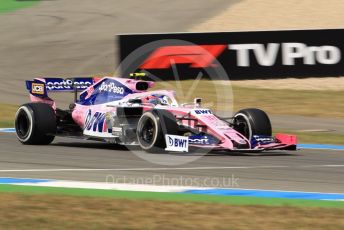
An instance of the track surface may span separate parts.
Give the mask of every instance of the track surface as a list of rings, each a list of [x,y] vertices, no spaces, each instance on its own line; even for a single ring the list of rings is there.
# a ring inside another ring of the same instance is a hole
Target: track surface
[[[24,81],[39,76],[83,76],[93,74],[115,72],[116,66],[115,34],[123,33],[174,32],[186,31],[190,27],[201,22],[218,13],[239,0],[215,0],[211,1],[201,0],[190,0],[186,1],[178,0],[171,1],[165,0],[151,0],[147,1],[131,0],[103,0],[99,2],[92,0],[55,0],[53,1],[43,1],[36,6],[11,13],[0,15],[0,78],[2,82],[0,86],[0,102],[21,104],[27,101],[27,93],[24,86]],[[72,96],[59,98],[58,102],[70,102]]]
[[[186,1],[178,0],[171,1],[157,0],[142,1],[136,0],[102,0],[100,4],[92,0],[56,0],[52,1],[43,1],[33,7],[6,14],[0,14],[0,81],[0,103],[21,104],[28,102],[28,95],[23,81],[40,76],[87,76],[91,74],[115,72],[116,66],[116,52],[114,40],[116,34],[125,33],[172,32],[188,31],[191,27],[206,20],[232,5],[241,1],[239,0],[190,0]],[[296,117],[274,116],[273,121],[275,128],[298,130],[299,129],[331,129],[344,134],[343,120],[318,119],[314,121],[303,117]],[[63,108],[69,105],[73,97],[71,94],[60,94],[55,98],[59,107]]]
[[[114,35],[119,33],[144,32],[186,31],[191,26],[205,20],[238,0],[228,1],[224,0],[204,1],[193,0],[187,1],[165,1],[153,0],[142,3],[142,1],[104,0],[97,4],[92,0],[57,0],[53,1],[44,1],[37,6],[12,13],[0,15],[0,80],[0,102],[21,104],[27,101],[27,94],[22,80],[44,75],[55,76],[85,75],[103,72],[114,72],[115,65]],[[344,166],[333,167],[333,165],[344,165],[344,156],[343,152],[302,150],[298,152],[282,153],[275,152],[257,156],[253,155],[213,155],[205,156],[192,163],[167,169],[158,169],[162,166],[152,164],[137,157],[125,149],[97,143],[72,142],[66,139],[57,139],[54,145],[46,146],[23,146],[16,141],[14,134],[0,134],[0,176],[46,178],[94,181],[105,181],[108,174],[116,178],[152,178],[157,175],[172,178],[183,176],[189,178],[217,178],[230,177],[239,178],[238,185],[243,188],[277,189],[333,192],[344,192],[344,183],[341,176],[344,172]],[[276,117],[276,122],[282,127],[293,128],[291,123],[286,122],[291,118]],[[301,118],[293,123],[299,128],[316,128],[313,123],[304,127],[299,126],[306,123]],[[59,101],[69,102],[71,97],[59,97]],[[203,184],[193,184],[199,187]],[[319,120],[316,124],[323,124]]]
[[[216,178],[221,181],[226,180],[225,187],[244,188],[271,189],[328,192],[344,192],[344,182],[342,178],[344,171],[344,151],[304,150],[293,152],[272,152],[261,154],[215,154],[204,156],[193,162],[188,164],[173,166],[165,166],[153,164],[138,157],[124,148],[107,144],[61,138],[57,138],[53,144],[48,146],[24,146],[19,143],[13,133],[0,133],[0,177],[15,177],[38,178],[60,179],[105,182],[107,176],[117,182],[131,182],[135,180],[143,183],[155,178],[154,183],[161,184],[161,178],[165,178],[164,185],[180,182],[169,182],[166,178],[172,178],[177,180],[182,176],[186,178],[199,178],[193,181],[193,186],[204,186],[208,184],[201,179]],[[228,178],[237,178],[236,183],[228,184]],[[171,157],[166,153],[166,158]]]

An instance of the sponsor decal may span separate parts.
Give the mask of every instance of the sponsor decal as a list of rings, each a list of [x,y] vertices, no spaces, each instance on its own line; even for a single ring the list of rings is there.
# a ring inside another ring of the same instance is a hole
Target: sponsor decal
[[[87,111],[87,115],[85,116],[84,125],[84,130],[90,123],[90,122],[92,115],[92,111],[90,109]]]
[[[259,135],[253,135],[252,139],[251,140],[251,144],[252,148],[256,147],[258,145],[275,143],[276,142],[274,138],[269,136]]]
[[[80,94],[80,98],[79,103],[83,105],[93,105],[106,103],[114,101],[120,100],[127,95],[133,93],[131,89],[117,81],[117,80],[105,78],[90,87],[85,91]]]
[[[172,59],[175,64],[189,64],[191,68],[200,68],[211,67],[214,60],[224,52],[226,47],[231,51],[236,52],[236,61],[238,67],[251,67],[251,61],[254,57],[259,66],[273,66],[277,64],[281,64],[287,66],[291,66],[296,65],[296,60],[301,60],[304,65],[315,65],[319,64],[328,65],[333,65],[338,64],[341,60],[341,51],[338,47],[329,45],[317,46],[308,46],[303,43],[292,42],[288,43],[278,43],[256,44],[224,44],[206,45],[174,46],[167,46],[156,49],[146,60],[140,67],[142,69],[171,69]],[[281,56],[281,63],[277,63],[278,59],[278,56]]]
[[[32,93],[35,94],[39,94],[44,95],[44,93],[45,85],[42,83],[36,83],[32,82],[31,89],[32,89]]]
[[[108,92],[112,93],[119,94],[123,95],[125,90],[124,91],[124,87],[118,86],[113,82],[108,82],[110,83],[103,82],[99,88],[99,92]]]
[[[272,142],[275,140],[271,137],[263,136],[254,135],[253,137],[254,137],[256,141],[265,142]]]
[[[122,136],[123,132],[123,128],[121,127],[112,127],[112,129],[111,130],[113,135],[116,136]]]
[[[193,110],[195,114],[199,115],[203,115],[212,114],[211,110],[207,109],[199,109],[197,110]]]
[[[75,88],[79,90],[83,90],[86,89],[93,84],[93,79],[91,78],[78,78],[73,81],[72,79],[52,78],[46,78],[46,88],[49,90],[54,90],[58,91],[61,90],[72,90]]]
[[[165,135],[166,146],[165,150],[170,151],[187,152],[188,152],[188,150],[189,138],[185,136],[171,135],[167,135],[169,134]]]
[[[176,71],[171,67],[176,67],[181,79],[196,79],[202,72],[202,78],[207,78],[224,80],[231,79],[247,79],[305,77],[340,76],[344,74],[344,42],[344,29],[311,29],[309,30],[283,30],[261,31],[221,32],[199,33],[171,33],[149,34],[127,34],[119,35],[120,55],[120,61],[128,62],[128,68],[121,68],[122,73],[126,75],[132,72],[147,69],[149,73],[162,80],[174,80]],[[137,56],[134,52],[140,52]]]
[[[87,90],[87,96],[86,94],[85,99],[87,99],[91,97],[94,91],[94,87],[92,86],[90,86]]]
[[[338,47],[334,46],[324,45],[326,46],[308,46],[303,43],[268,43],[267,45],[261,44],[229,44],[228,47],[229,50],[235,50],[236,54],[237,66],[242,67],[248,67],[251,65],[250,61],[253,55],[257,62],[261,66],[272,66],[276,64],[278,55],[280,53],[282,57],[282,65],[290,66],[295,65],[296,60],[302,60],[303,64],[308,65],[314,65],[318,64],[329,65],[333,65],[339,63],[341,59],[341,51]]]
[[[113,127],[113,131],[116,132],[122,132],[123,128],[121,127]]]
[[[95,112],[92,116],[92,113],[90,109],[87,113],[85,120],[84,130],[88,131],[99,132],[107,132],[106,124],[105,119],[106,115],[105,113],[97,112]]]
[[[142,69],[166,69],[171,67],[172,63],[171,61],[176,64],[189,64],[191,68],[201,68],[210,67],[214,60],[226,49],[226,45],[218,44],[220,45],[198,45],[176,46],[167,46],[156,49],[140,67]]]
[[[199,134],[197,135],[189,136],[189,144],[200,145],[209,145],[218,144],[218,141],[214,137],[206,135]]]
[[[211,110],[207,109],[196,109],[191,111],[191,114],[198,118],[200,120],[209,127],[215,128],[223,130],[231,129],[229,125],[225,121],[221,120],[213,114]]]

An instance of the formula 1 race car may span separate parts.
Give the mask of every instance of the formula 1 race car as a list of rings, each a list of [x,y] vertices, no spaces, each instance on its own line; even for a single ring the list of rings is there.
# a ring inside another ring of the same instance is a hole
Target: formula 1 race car
[[[63,78],[37,78],[32,81],[26,81],[26,86],[30,93],[31,102],[20,106],[15,117],[15,127],[17,137],[21,143],[40,145],[52,143],[55,136],[77,137],[86,139],[104,141],[124,145],[137,145],[147,152],[175,151],[188,152],[190,148],[203,148],[211,150],[238,151],[287,150],[296,150],[296,136],[279,133],[272,137],[271,123],[265,111],[253,108],[240,110],[233,117],[224,119],[215,115],[209,108],[202,108],[202,102],[201,98],[196,98],[193,103],[178,105],[174,91],[168,90],[147,91],[154,86],[154,82],[141,80],[137,78],[142,73],[136,73],[134,78],[120,78],[114,77],[61,79]],[[48,95],[49,91],[62,92],[75,92],[75,101],[65,110],[57,108],[55,102]],[[80,92],[79,98],[76,92]]]

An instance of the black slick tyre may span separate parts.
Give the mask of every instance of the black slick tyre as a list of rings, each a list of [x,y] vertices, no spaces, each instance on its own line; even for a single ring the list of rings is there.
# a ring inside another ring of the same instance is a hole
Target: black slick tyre
[[[137,137],[140,147],[144,150],[148,152],[163,152],[166,147],[165,136],[166,134],[177,135],[178,133],[178,125],[175,118],[173,114],[166,110],[154,109],[155,110],[148,111],[142,114],[141,118],[139,120],[137,128]]]
[[[43,145],[50,144],[54,139],[54,135],[56,132],[56,116],[54,111],[49,105],[42,103],[28,103],[20,106],[16,113],[15,118],[15,128],[17,137],[20,142],[24,144],[33,145]]]
[[[250,108],[248,109],[243,109],[237,112],[234,116],[234,124],[235,124],[234,128],[250,140],[251,139],[253,135],[260,135],[271,136],[272,134],[271,122],[267,114],[262,110],[254,108]]]

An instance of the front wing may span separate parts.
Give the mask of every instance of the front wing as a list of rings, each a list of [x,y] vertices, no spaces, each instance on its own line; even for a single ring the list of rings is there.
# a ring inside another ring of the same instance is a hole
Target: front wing
[[[257,152],[273,150],[296,150],[297,146],[297,139],[295,135],[292,135],[279,133],[274,136],[275,137],[263,136],[254,136],[251,140],[251,148],[242,149],[238,149],[236,148],[230,149],[223,147],[219,145],[208,145],[194,144],[190,144],[188,145],[192,148],[203,148],[208,149],[212,151],[224,151],[247,152]]]

